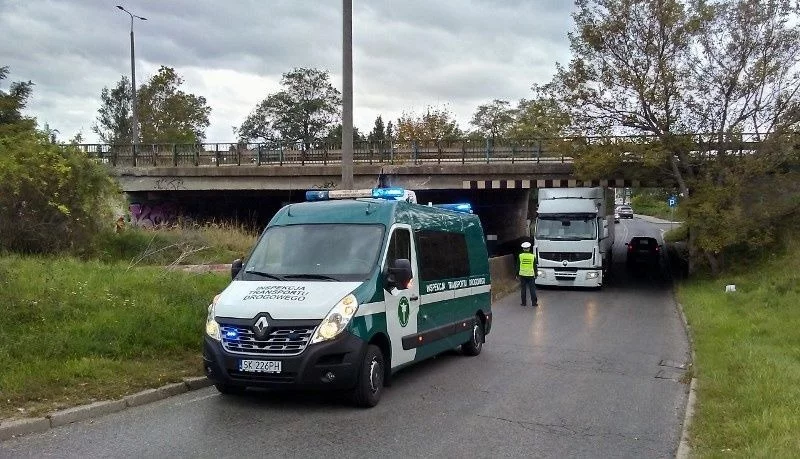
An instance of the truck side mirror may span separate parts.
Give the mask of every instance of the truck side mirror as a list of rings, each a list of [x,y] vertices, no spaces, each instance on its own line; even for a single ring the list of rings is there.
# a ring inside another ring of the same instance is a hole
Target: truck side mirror
[[[410,260],[406,259],[395,259],[390,264],[386,278],[387,290],[392,287],[396,287],[399,289],[406,289],[413,276]]]
[[[232,281],[238,274],[241,270],[243,265],[243,261],[241,259],[237,259],[232,262],[231,269],[231,277]]]

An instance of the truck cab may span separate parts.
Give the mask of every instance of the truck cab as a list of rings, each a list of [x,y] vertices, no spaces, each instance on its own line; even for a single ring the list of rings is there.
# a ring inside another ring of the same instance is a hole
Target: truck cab
[[[601,287],[608,274],[612,260],[612,249],[614,238],[613,223],[609,224],[612,217],[609,213],[611,206],[606,202],[611,194],[604,188],[566,188],[564,189],[540,189],[534,237],[534,248],[538,263],[536,284],[545,286],[580,287]]]

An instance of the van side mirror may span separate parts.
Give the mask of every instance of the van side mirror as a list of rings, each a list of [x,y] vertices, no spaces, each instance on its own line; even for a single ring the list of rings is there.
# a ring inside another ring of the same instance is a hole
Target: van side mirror
[[[241,270],[243,265],[243,261],[241,259],[237,259],[232,262],[231,269],[231,280],[235,279],[238,274]]]
[[[406,289],[413,276],[410,260],[406,259],[394,259],[388,268],[387,279],[386,277],[387,290],[392,287],[396,287],[399,289]]]

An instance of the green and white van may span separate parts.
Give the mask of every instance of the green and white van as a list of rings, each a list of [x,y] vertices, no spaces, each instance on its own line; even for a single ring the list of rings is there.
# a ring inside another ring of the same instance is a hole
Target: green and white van
[[[481,223],[465,204],[437,207],[416,204],[413,192],[395,188],[307,192],[307,202],[288,205],[275,214],[245,262],[235,261],[232,267],[232,281],[213,301],[208,309],[204,347],[205,372],[222,394],[241,393],[246,387],[338,389],[351,391],[356,405],[375,406],[392,374],[402,368],[459,346],[466,355],[478,355],[492,324],[489,262]]]

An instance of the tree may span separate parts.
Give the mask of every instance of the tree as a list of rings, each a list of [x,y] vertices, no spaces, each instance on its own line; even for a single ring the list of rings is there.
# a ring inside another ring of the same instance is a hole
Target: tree
[[[367,139],[370,143],[376,143],[384,141],[387,137],[385,127],[381,116],[380,115],[376,118],[373,129],[368,136]]]
[[[758,231],[718,218],[720,212],[730,215],[745,215],[739,206],[746,181],[761,174],[774,172],[776,148],[767,146],[754,152],[748,161],[731,161],[731,156],[739,153],[741,143],[736,142],[742,132],[755,132],[757,140],[767,139],[798,123],[798,93],[800,86],[797,63],[800,52],[799,32],[791,23],[798,9],[785,0],[684,1],[678,0],[577,0],[576,29],[570,36],[573,57],[567,68],[559,67],[556,84],[577,126],[586,133],[627,133],[651,135],[658,142],[647,148],[652,161],[663,161],[687,201],[690,251],[704,254],[713,271],[719,271],[723,252],[740,240],[758,240],[750,237]],[[715,137],[703,147],[708,152],[701,168],[697,168],[698,148],[683,135],[697,132],[713,132]]]
[[[97,134],[102,142],[110,144],[130,144],[132,139],[132,110],[131,106],[132,94],[130,81],[127,77],[123,76],[113,89],[104,87],[101,93],[101,105],[96,122],[91,129]]]
[[[209,116],[212,108],[208,107],[204,97],[186,93],[179,89],[184,81],[173,68],[161,66],[158,72],[138,89],[138,113],[141,142],[146,143],[194,143],[202,141],[205,137],[205,130],[209,124]]]
[[[514,111],[512,110],[508,101],[496,99],[488,104],[479,105],[470,123],[477,128],[478,131],[486,137],[494,139],[498,137],[504,137],[508,132],[514,120]]]
[[[419,141],[442,140],[455,140],[462,136],[462,132],[452,114],[445,108],[437,108],[429,107],[424,115],[418,116],[412,113],[405,113],[397,120],[397,136],[398,140],[404,141],[421,140]]]
[[[391,120],[387,122],[386,129],[386,138],[390,140],[394,140],[395,133],[394,126]]]
[[[341,149],[342,139],[342,134],[343,128],[340,122],[330,129],[325,138],[325,145],[339,146]],[[358,129],[355,125],[353,128],[353,141],[356,145],[360,142],[365,141],[365,138]]]
[[[281,84],[284,89],[269,95],[255,107],[254,111],[247,117],[238,130],[239,138],[247,140],[260,140],[281,139],[287,142],[303,141],[304,148],[308,148],[314,139],[322,137],[331,130],[333,124],[340,116],[341,94],[330,82],[328,71],[310,68],[297,68],[282,75]]]
[[[7,135],[16,132],[35,129],[35,120],[24,116],[22,112],[32,91],[33,83],[29,81],[27,82],[12,82],[7,93],[0,88],[0,135]],[[0,66],[0,84],[7,78],[9,71],[7,66]]]
[[[571,119],[567,110],[553,93],[551,84],[541,86],[535,84],[532,88],[535,95],[533,99],[521,99],[513,112],[514,121],[509,130],[508,134],[513,138],[526,140],[561,137],[566,135],[571,123]]]
[[[0,215],[0,250],[27,253],[49,253],[67,250],[79,253],[89,248],[93,237],[100,232],[108,214],[108,204],[116,189],[115,183],[106,170],[74,146],[64,146],[54,143],[57,130],[47,127],[37,131],[35,121],[19,113],[31,93],[32,83],[13,83],[10,93],[0,92],[0,153]],[[0,68],[0,80],[7,76],[8,68]]]

